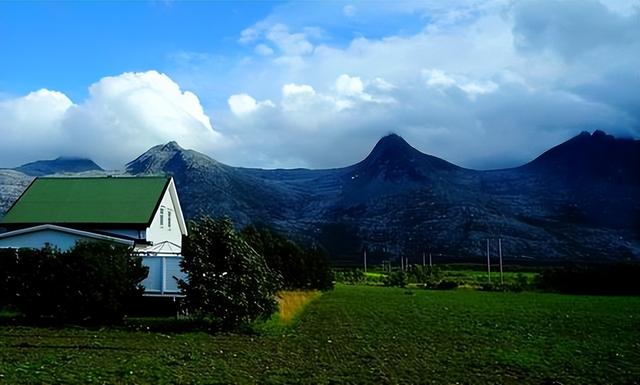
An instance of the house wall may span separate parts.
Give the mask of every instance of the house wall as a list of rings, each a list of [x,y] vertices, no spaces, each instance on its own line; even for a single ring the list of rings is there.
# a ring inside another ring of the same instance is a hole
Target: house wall
[[[63,251],[69,250],[80,240],[86,240],[95,241],[95,239],[48,229],[45,230],[21,234],[5,238],[0,239],[0,248],[40,248],[44,247],[46,243],[57,247]]]
[[[167,189],[159,207],[155,214],[154,218],[146,232],[147,237],[147,241],[151,242],[154,244],[165,241],[169,241],[180,246],[182,241],[182,236],[176,214],[176,209],[170,194],[169,189]],[[162,226],[160,220],[161,212],[164,208],[163,216],[164,215]],[[168,219],[169,215],[168,212],[170,212],[171,220],[171,226],[169,226]]]
[[[145,287],[145,295],[165,295],[174,296],[179,294],[176,278],[181,279],[186,279],[186,274],[180,270],[180,265],[181,256],[177,255],[161,255],[157,256],[143,256],[142,261],[143,265],[149,268],[148,277],[140,283]],[[47,243],[58,248],[63,251],[70,250],[79,240],[92,241],[98,241],[94,238],[48,229],[15,235],[7,238],[0,238],[0,248],[42,248]]]

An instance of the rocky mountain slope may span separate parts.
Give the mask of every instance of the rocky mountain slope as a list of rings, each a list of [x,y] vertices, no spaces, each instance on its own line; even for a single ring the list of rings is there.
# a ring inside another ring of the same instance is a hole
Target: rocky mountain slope
[[[640,254],[640,141],[616,139],[597,130],[594,134],[584,133],[550,150],[529,164],[517,168],[492,171],[478,171],[461,168],[445,161],[419,152],[397,135],[383,137],[363,161],[349,167],[326,170],[266,170],[229,167],[194,151],[184,150],[174,143],[155,147],[128,165],[126,170],[132,174],[170,174],[175,177],[186,214],[191,217],[201,212],[216,215],[228,215],[241,225],[256,222],[266,223],[302,241],[319,243],[328,248],[336,260],[358,260],[361,248],[367,246],[373,259],[392,259],[401,254],[417,256],[424,250],[450,258],[482,257],[486,246],[486,238],[502,238],[508,258],[549,259],[637,258]]]
[[[640,258],[640,141],[617,139],[597,130],[594,134],[584,133],[546,152],[528,164],[512,169],[485,171],[465,169],[418,151],[397,135],[383,137],[363,161],[348,167],[324,170],[291,169],[269,170],[230,167],[195,151],[182,149],[175,141],[154,147],[127,165],[126,172],[132,175],[173,175],[185,214],[189,219],[201,214],[228,215],[241,226],[251,223],[265,223],[302,242],[322,244],[337,262],[359,262],[362,248],[368,248],[370,260],[395,259],[402,255],[419,260],[423,251],[430,252],[440,260],[483,260],[487,238],[502,238],[505,258],[524,261]]]

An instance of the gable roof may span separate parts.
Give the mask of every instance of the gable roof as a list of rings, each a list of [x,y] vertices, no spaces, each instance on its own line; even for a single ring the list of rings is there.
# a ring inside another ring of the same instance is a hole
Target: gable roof
[[[44,223],[75,224],[149,224],[171,180],[167,177],[120,177],[60,178],[45,177],[47,178],[36,178],[9,210],[3,219],[1,224],[40,224]]]
[[[0,234],[0,240],[20,235],[49,230],[66,233],[83,237],[99,240],[124,244],[128,246],[134,246],[135,240],[100,234],[94,232],[90,232],[54,225],[48,224],[25,228]]]

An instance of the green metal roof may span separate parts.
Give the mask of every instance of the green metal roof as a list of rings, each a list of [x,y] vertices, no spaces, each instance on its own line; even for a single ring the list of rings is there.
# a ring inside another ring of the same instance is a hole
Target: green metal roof
[[[95,177],[91,178],[36,178],[8,212],[2,220],[3,224],[85,223],[102,224],[146,224],[150,222],[168,183],[170,178],[162,177]]]

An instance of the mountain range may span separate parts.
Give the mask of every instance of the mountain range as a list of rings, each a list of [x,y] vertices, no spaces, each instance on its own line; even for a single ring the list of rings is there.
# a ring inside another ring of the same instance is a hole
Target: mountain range
[[[497,239],[501,238],[505,259],[527,262],[640,259],[640,141],[616,138],[601,131],[591,133],[585,132],[549,150],[525,165],[508,169],[484,171],[466,169],[416,150],[398,135],[392,134],[382,138],[364,160],[348,167],[322,170],[298,169],[280,169],[272,170],[232,167],[195,151],[184,149],[174,142],[156,146],[126,165],[126,169],[118,173],[126,175],[173,175],[187,219],[203,214],[231,217],[239,227],[252,223],[265,224],[300,242],[323,245],[337,263],[357,263],[365,247],[372,263],[401,256],[421,260],[422,253],[431,253],[436,259],[450,261],[483,261],[489,238],[492,255],[497,253]],[[37,162],[11,170],[0,170],[0,213],[7,209],[37,172],[56,174],[83,171],[82,175],[103,175],[107,173],[86,159],[82,171],[61,162],[45,167],[33,167]]]

